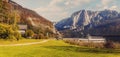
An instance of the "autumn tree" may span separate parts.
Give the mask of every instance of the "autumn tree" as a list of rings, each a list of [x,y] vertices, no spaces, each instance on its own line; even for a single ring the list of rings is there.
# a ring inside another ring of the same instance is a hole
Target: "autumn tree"
[[[4,24],[0,24],[0,39],[4,39],[17,40],[21,38],[21,34],[16,30],[14,30],[14,28],[10,25]]]
[[[25,37],[33,37],[34,36],[34,32],[31,30],[27,30],[25,34]]]

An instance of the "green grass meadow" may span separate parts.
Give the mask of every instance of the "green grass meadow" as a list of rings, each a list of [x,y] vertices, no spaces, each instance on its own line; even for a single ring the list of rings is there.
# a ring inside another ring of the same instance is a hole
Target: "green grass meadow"
[[[49,40],[49,41],[44,43],[32,45],[24,46],[12,46],[2,47],[1,45],[0,50],[0,57],[120,57],[120,51],[119,49],[115,50],[107,49],[97,49],[93,48],[81,47],[76,46],[65,43],[63,41],[53,40]]]

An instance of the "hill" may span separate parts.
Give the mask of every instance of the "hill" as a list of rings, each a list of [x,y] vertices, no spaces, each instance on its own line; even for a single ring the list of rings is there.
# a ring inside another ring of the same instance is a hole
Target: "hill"
[[[39,34],[43,36],[47,36],[46,32],[47,33],[49,33],[49,36],[52,37],[56,34],[56,31],[54,27],[52,22],[51,22],[45,18],[41,16],[34,11],[23,7],[15,2],[10,0],[2,0],[1,3],[1,9],[2,7],[0,18],[1,18],[0,23],[4,23],[14,25],[12,24],[14,20],[12,19],[15,19],[19,22],[16,22],[17,25],[21,24],[19,25],[24,24],[28,26],[28,30],[30,30],[34,31],[35,34]]]

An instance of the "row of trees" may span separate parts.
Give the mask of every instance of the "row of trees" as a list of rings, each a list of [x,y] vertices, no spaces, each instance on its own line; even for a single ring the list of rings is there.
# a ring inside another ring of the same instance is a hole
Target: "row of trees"
[[[55,33],[53,33],[53,32],[50,28],[46,28],[39,26],[41,27],[31,27],[30,30],[31,28],[33,32],[34,31],[35,34],[33,38],[38,39],[46,39],[52,37],[50,38],[55,37]]]

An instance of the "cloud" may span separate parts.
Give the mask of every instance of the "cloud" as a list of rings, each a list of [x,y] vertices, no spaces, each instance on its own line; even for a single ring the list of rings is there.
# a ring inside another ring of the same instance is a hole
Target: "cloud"
[[[66,0],[65,5],[71,8],[78,7],[79,5],[79,7],[86,4],[91,2],[95,0]]]
[[[120,11],[118,10],[119,8],[115,2],[117,0],[100,0],[100,4],[97,4],[96,6],[96,10],[105,10],[103,9],[115,10]]]
[[[58,21],[67,17],[68,17],[74,12],[81,9],[86,8],[88,9],[89,7],[88,3],[89,5],[89,3],[92,4],[93,3],[94,4],[93,2],[96,2],[96,0],[50,0],[50,1],[46,6],[42,6],[35,9],[34,10],[44,17],[45,17],[50,20],[54,21]],[[90,9],[94,10],[100,10],[107,9],[114,10],[118,10],[118,6],[115,5],[114,0],[99,0],[98,4],[95,4],[95,6],[97,7],[93,8]],[[88,5],[88,6],[83,7],[85,6],[83,5]]]
[[[101,3],[97,5],[96,8],[101,9],[108,9],[109,8],[109,4],[110,4],[114,1],[112,0],[102,0],[99,2]]]
[[[32,9],[34,10],[42,16],[48,19],[49,20],[54,21],[58,21],[67,17],[68,17],[73,13],[82,9],[91,10],[100,10],[107,9],[120,11],[119,8],[120,10],[119,6],[120,8],[119,0],[35,0],[37,1],[31,0],[23,0],[25,1],[17,0],[12,0],[27,8]]]
[[[112,6],[108,9],[113,10],[118,10],[118,6],[114,5],[115,6]]]
[[[110,4],[114,1],[112,0],[101,0],[102,5],[104,6],[108,6],[108,4]]]
[[[64,0],[52,0],[47,6],[41,7],[35,9],[33,9],[41,15],[45,17],[50,20],[54,21],[58,21],[63,18],[68,17],[69,13],[65,11],[64,12],[64,8],[57,5],[57,4],[62,3],[63,3]]]
[[[53,0],[46,6],[45,6],[34,9],[35,10],[41,12],[39,11],[46,12],[52,11],[50,12],[57,11],[55,12],[59,11],[62,11],[62,8],[58,7],[57,4],[63,1],[61,0]]]
[[[63,2],[65,0],[52,0],[49,5],[50,6],[54,6],[58,4],[59,3]]]

